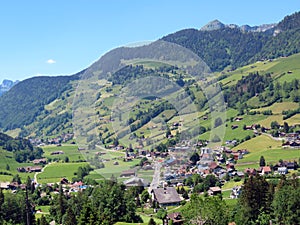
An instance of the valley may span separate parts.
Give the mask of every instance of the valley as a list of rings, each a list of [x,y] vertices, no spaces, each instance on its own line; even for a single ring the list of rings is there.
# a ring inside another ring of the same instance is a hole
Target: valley
[[[284,220],[288,224],[298,224],[299,218],[294,211],[299,209],[300,145],[300,70],[299,35],[300,13],[285,17],[280,23],[266,26],[268,31],[260,31],[261,27],[247,28],[223,25],[216,21],[199,30],[187,29],[170,34],[155,42],[137,47],[119,47],[107,53],[89,67],[74,75],[50,77],[46,76],[29,78],[16,84],[0,97],[0,202],[7,210],[10,201],[23,202],[27,207],[24,213],[43,225],[51,221],[59,223],[98,224],[141,224],[189,224],[196,220],[211,224],[228,224],[233,221],[242,224],[245,217],[248,224],[267,224],[271,219],[278,225]],[[281,217],[284,207],[282,203],[284,198],[289,199],[288,204],[293,210]],[[23,224],[16,217],[11,220]]]

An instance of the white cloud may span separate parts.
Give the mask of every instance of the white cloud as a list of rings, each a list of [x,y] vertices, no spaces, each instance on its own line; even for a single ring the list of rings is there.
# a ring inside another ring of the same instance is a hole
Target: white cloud
[[[56,61],[52,59],[48,59],[46,62],[46,63],[51,64],[55,64],[56,62]]]

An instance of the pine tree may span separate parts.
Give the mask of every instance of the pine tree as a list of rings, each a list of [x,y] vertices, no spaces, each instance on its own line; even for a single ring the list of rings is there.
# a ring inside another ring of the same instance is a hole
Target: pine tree
[[[74,212],[70,206],[69,206],[67,210],[66,215],[64,222],[64,225],[73,225],[77,223],[75,214],[74,213]]]
[[[260,159],[259,165],[260,167],[264,167],[266,165],[265,160],[263,156],[261,156]]]

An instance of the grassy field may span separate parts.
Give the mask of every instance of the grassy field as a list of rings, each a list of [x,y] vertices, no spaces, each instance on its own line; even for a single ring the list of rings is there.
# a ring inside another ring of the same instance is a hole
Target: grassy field
[[[42,173],[38,174],[37,177],[39,183],[52,183],[59,182],[61,178],[65,177],[66,178],[69,180],[73,180],[71,179],[75,176],[74,173],[77,172],[78,168],[87,165],[87,163],[83,163],[52,163],[47,166]]]
[[[115,177],[119,177],[122,171],[127,170],[133,167],[140,162],[136,159],[131,161],[125,162],[122,160],[113,160],[105,162],[105,168],[95,170],[95,172],[99,174],[105,178],[110,178],[113,174]],[[119,165],[114,165],[114,162],[118,161]]]
[[[13,153],[5,150],[0,149],[0,171],[2,172],[6,172],[12,174],[11,176],[9,175],[0,175],[0,181],[11,181],[14,175],[18,173],[22,180],[23,181],[25,181],[29,175],[32,179],[34,175],[34,173],[19,173],[17,172],[17,168],[20,167],[32,166],[34,164],[30,163],[19,163],[15,161]],[[6,170],[7,165],[9,166],[9,170]]]
[[[266,150],[282,148],[281,147],[282,142],[281,141],[277,141],[266,135],[263,134],[259,136],[245,142],[244,142],[237,146],[232,149],[234,150],[243,149],[247,149],[252,153],[261,152],[259,151]]]
[[[70,162],[84,159],[84,158],[81,152],[79,150],[78,152],[78,147],[77,145],[65,144],[61,146],[51,145],[43,147],[44,154],[43,156],[47,158],[54,159],[56,159],[64,161],[66,157],[68,157]],[[63,151],[64,153],[65,154],[57,155],[51,155],[52,151],[53,153],[55,151]]]
[[[251,152],[243,157],[245,158],[239,160],[235,168],[242,170],[246,168],[255,168],[259,167],[259,160],[261,156],[264,156],[267,164],[273,164],[277,163],[280,159],[285,160],[294,160],[298,161],[300,154],[300,149],[281,149],[281,141],[275,141],[270,136],[262,135],[257,137],[243,143],[239,145],[234,148],[235,150],[240,149],[247,149]]]
[[[260,111],[260,112],[268,110],[272,110],[273,114],[280,114],[281,116],[282,112],[283,111],[289,109],[291,110],[296,109],[299,107],[299,104],[294,102],[281,102],[279,103],[275,103],[272,105],[267,107],[263,107],[258,109],[255,109],[255,111]]]

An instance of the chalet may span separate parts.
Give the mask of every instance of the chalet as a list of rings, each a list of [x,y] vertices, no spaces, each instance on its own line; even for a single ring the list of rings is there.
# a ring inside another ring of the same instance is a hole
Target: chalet
[[[222,169],[224,168],[222,167],[215,162],[212,162],[209,167],[209,168],[212,172],[217,173]]]
[[[287,167],[278,167],[277,171],[278,173],[279,174],[284,175],[288,173],[288,171]]]
[[[175,205],[179,205],[181,201],[181,199],[179,195],[174,187],[163,187],[165,188],[161,188],[153,189],[153,200],[159,204],[161,208],[162,207]]]
[[[52,154],[50,155],[57,155],[64,154],[64,152],[62,151],[55,151],[50,153]]]
[[[171,213],[167,215],[167,220],[169,225],[171,220],[172,222],[172,224],[175,225],[183,225],[184,219],[183,221],[182,215],[178,212],[173,212],[175,213]]]
[[[233,130],[239,127],[237,126],[239,125],[232,125],[231,128]]]
[[[233,152],[232,154],[234,158],[234,160],[242,159],[243,157],[242,153],[238,152]]]
[[[285,162],[285,166],[286,166],[288,170],[295,170],[297,166],[295,162]]]
[[[136,170],[125,170],[124,172],[123,170],[120,176],[121,177],[127,177],[136,176]]]
[[[145,170],[154,170],[153,166],[149,165],[148,166],[147,164],[143,166],[142,169]]]
[[[219,187],[210,187],[208,191],[208,194],[211,196],[219,194],[221,194],[221,188]]]
[[[261,168],[261,174],[263,175],[267,174],[265,175],[272,173],[271,167],[267,166],[265,166]]]
[[[42,171],[42,167],[38,166],[29,166],[25,167],[21,167],[17,168],[17,171],[20,172],[30,172],[28,173],[35,172],[40,172]]]
[[[257,170],[252,168],[247,168],[246,170],[245,168],[245,173],[246,173],[250,176],[255,176],[257,174]]]
[[[38,166],[34,166],[30,168],[29,171],[30,172],[41,172],[42,171],[42,167]]]
[[[47,160],[46,158],[41,158],[43,159],[36,159],[32,161],[34,164],[46,164]]]
[[[242,178],[243,176],[244,178],[244,173],[241,171],[237,171],[236,174],[237,176]]]
[[[123,182],[126,187],[131,187],[135,186],[142,187],[147,187],[151,184],[149,182],[141,178],[137,177],[133,177]]]
[[[0,189],[9,189],[9,184],[11,183],[7,182],[1,182],[0,185]]]

